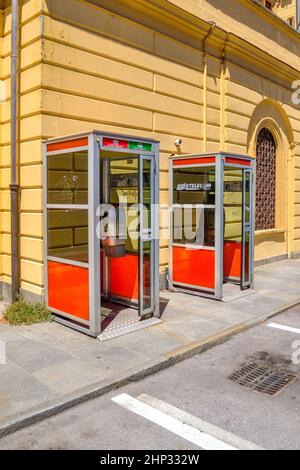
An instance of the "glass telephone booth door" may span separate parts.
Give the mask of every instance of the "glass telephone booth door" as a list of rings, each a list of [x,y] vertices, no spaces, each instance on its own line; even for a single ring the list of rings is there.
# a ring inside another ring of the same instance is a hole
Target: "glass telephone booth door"
[[[224,249],[223,253],[224,263],[224,281],[238,284],[244,290],[251,287],[253,275],[253,248],[251,244],[253,241],[253,204],[251,203],[253,199],[253,173],[251,169],[239,168],[224,164],[224,191],[223,195],[224,203]]]
[[[102,292],[104,300],[138,308],[140,317],[144,317],[154,312],[155,266],[155,234],[154,230],[155,206],[155,162],[152,157],[141,155],[129,155],[125,158],[121,158],[117,152],[111,155],[106,151],[101,165],[102,181],[101,201],[103,218],[111,214],[111,218],[107,225],[107,237],[102,238],[101,247],[101,266]]]
[[[243,156],[221,153],[205,155],[189,155],[170,158],[170,196],[172,236],[170,246],[170,275],[171,281],[176,288],[190,293],[215,298],[222,301],[224,295],[224,284],[236,284],[243,290],[253,287],[254,271],[254,160],[247,156]]]

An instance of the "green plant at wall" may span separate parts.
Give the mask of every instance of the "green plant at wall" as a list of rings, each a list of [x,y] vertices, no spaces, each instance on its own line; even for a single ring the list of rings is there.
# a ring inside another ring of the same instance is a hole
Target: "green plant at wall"
[[[27,302],[23,299],[19,298],[14,304],[8,307],[4,314],[4,319],[13,325],[29,325],[39,323],[49,322],[52,321],[52,315],[48,310],[45,304]]]

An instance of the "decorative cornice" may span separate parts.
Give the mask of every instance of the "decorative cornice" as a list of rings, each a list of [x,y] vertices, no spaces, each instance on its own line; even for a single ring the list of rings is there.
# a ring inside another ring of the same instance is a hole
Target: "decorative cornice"
[[[202,52],[204,38],[208,37],[207,43],[210,45],[209,54],[214,55],[221,60],[224,53],[224,48],[226,43],[226,58],[237,62],[244,58],[257,66],[266,74],[270,74],[289,82],[300,79],[300,58],[298,70],[287,63],[266,52],[235,34],[221,28],[217,25],[212,30],[212,25],[196,15],[178,6],[171,0],[113,0],[81,0],[117,14],[150,27],[147,23],[147,19],[152,21],[156,26],[157,31],[166,34],[165,29],[170,32],[174,31],[178,32],[178,40],[184,42]],[[244,5],[253,10],[266,21],[290,36],[291,40],[299,44],[300,51],[300,34],[293,30],[281,19],[263,7],[255,0],[238,0]],[[7,0],[2,0],[2,4],[8,4]]]
[[[210,25],[199,17],[190,13],[186,10],[178,7],[168,0],[116,0],[112,3],[111,0],[83,0],[85,1],[106,9],[110,11],[121,12],[120,6],[123,6],[125,11],[127,7],[126,17],[134,20],[134,11],[148,16],[157,21],[157,25],[163,24],[175,28],[193,38],[198,40],[203,39],[210,29]]]
[[[299,71],[288,64],[272,56],[261,49],[249,43],[243,39],[231,33],[228,48],[234,55],[234,53],[238,54],[244,58],[246,58],[250,61],[255,64],[259,64],[262,69],[269,72],[269,74],[273,72],[278,76],[280,76],[285,79],[294,81],[300,78],[300,61],[299,64]]]
[[[190,45],[202,50],[203,39],[207,36],[211,29],[211,24],[205,21],[198,16],[192,14],[186,10],[177,6],[170,0],[116,0],[112,3],[111,0],[86,0],[110,11],[116,11],[119,4],[119,13],[123,12],[121,7],[127,7],[127,12],[131,12],[131,19],[134,20],[134,11],[142,14],[146,25],[146,17],[148,16],[156,21],[158,32],[161,26],[166,26],[183,34],[192,39]],[[242,38],[221,28],[217,24],[208,38],[210,45],[216,49],[215,53],[218,58],[222,59],[222,51],[227,40],[226,49],[229,60],[229,55],[238,57],[242,56],[254,64],[258,65],[267,73],[276,73],[276,76],[288,81],[292,81],[300,78],[300,59],[298,70],[266,52]],[[239,0],[248,7],[255,10],[257,14],[263,14],[266,20],[285,29],[299,44],[300,50],[300,36],[295,30],[295,32],[279,18],[274,15],[269,15],[265,8],[262,8],[255,0]]]

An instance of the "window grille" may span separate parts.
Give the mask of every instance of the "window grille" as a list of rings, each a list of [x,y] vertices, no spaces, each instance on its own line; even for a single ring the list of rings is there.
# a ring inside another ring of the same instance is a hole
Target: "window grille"
[[[258,135],[256,153],[256,230],[263,230],[274,229],[276,225],[275,216],[276,218],[276,144],[273,136],[269,130],[265,128],[263,128]]]

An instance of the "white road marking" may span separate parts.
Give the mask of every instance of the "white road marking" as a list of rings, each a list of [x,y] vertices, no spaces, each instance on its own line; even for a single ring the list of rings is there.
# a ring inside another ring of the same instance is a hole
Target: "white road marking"
[[[171,416],[197,429],[203,433],[207,434],[234,447],[239,450],[263,450],[262,448],[253,443],[227,431],[204,421],[197,417],[158,399],[154,398],[145,394],[138,397],[138,399]]]
[[[300,334],[300,329],[287,326],[275,323],[270,323],[269,325],[268,323],[268,327],[285,331],[293,333]]]
[[[158,425],[167,430],[202,449],[207,450],[237,450],[236,448],[199,430],[164,412],[138,399],[136,399],[127,394],[122,394],[113,398],[111,400],[126,409],[144,418],[153,423]]]

